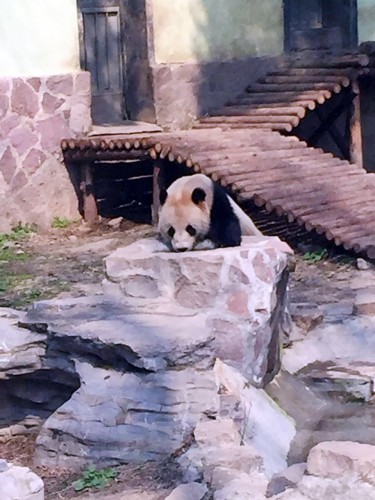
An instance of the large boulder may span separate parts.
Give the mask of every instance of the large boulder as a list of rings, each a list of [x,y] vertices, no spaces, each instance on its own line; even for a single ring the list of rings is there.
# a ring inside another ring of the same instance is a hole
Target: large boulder
[[[117,284],[120,292],[126,300],[136,300],[147,308],[152,300],[168,304],[177,310],[184,308],[189,315],[204,314],[205,318],[200,327],[207,328],[215,336],[211,345],[215,356],[240,370],[254,385],[263,386],[278,372],[280,365],[280,346],[285,317],[286,291],[291,249],[277,238],[244,237],[242,245],[238,247],[180,253],[170,253],[162,243],[150,238],[116,250],[106,260],[106,270],[109,281]]]
[[[228,439],[244,426],[249,408],[245,404],[233,424],[221,414],[223,404],[231,414],[231,402],[221,395],[221,384],[213,367],[217,359],[222,359],[251,386],[264,386],[276,375],[280,365],[280,347],[284,323],[290,249],[277,238],[246,238],[240,247],[171,254],[158,240],[149,238],[117,250],[106,259],[107,282],[104,287],[104,294],[91,297],[69,298],[37,302],[12,330],[16,335],[7,348],[2,374],[10,392],[5,406],[13,410],[12,391],[24,401],[24,413],[39,408],[45,421],[37,439],[36,460],[45,465],[59,465],[79,469],[87,463],[113,464],[163,458],[177,451],[189,440],[199,421],[222,416]],[[197,439],[204,441],[204,437],[197,427]],[[207,423],[201,423],[201,428],[214,429]],[[24,368],[28,353],[32,353],[31,359]]]

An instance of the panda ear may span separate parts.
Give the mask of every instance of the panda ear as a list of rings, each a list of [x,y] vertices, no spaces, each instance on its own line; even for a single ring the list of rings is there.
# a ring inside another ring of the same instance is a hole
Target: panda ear
[[[206,199],[206,194],[204,190],[200,188],[195,188],[193,192],[192,193],[191,198],[194,204],[198,204],[197,205],[202,202]]]
[[[167,195],[167,190],[163,189],[160,191],[159,198],[160,204],[162,205],[166,202],[168,194]]]

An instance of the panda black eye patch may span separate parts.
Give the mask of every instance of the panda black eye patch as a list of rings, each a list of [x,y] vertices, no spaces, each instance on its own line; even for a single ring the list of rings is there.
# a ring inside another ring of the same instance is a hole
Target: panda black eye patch
[[[195,236],[196,234],[196,230],[193,226],[189,225],[187,225],[186,228],[187,233],[191,236]]]
[[[171,226],[168,230],[167,233],[170,238],[174,238],[173,237],[175,233],[175,229]]]

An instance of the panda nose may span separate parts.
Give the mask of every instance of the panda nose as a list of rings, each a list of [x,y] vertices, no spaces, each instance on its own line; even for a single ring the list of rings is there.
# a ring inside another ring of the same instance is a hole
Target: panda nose
[[[177,248],[177,251],[180,252],[184,252],[188,250],[188,248],[186,247],[182,247],[184,248]]]

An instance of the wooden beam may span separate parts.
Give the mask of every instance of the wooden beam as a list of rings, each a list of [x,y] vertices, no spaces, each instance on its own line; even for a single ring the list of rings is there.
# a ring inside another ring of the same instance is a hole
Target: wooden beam
[[[152,223],[155,228],[158,224],[158,218],[160,207],[160,191],[165,188],[165,184],[164,169],[163,161],[157,158],[153,163],[153,191],[152,214]]]
[[[353,89],[355,96],[352,102],[350,112],[350,161],[356,164],[360,167],[363,167],[363,159],[362,136],[361,118],[360,105],[360,95],[358,81],[353,84]]]
[[[95,222],[98,218],[98,210],[93,187],[92,163],[84,163],[81,170],[82,174],[81,190],[83,197],[83,204],[84,220],[90,224]]]

